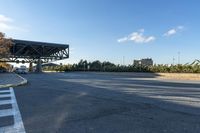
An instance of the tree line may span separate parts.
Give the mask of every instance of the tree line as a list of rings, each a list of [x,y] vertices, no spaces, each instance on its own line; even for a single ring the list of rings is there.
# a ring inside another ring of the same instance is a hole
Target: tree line
[[[113,63],[107,61],[101,62],[98,60],[91,62],[86,61],[88,60],[80,60],[79,63],[65,65],[51,66],[47,66],[43,67],[43,70],[48,71],[60,71],[64,72],[71,71],[86,71],[105,72],[146,72],[165,73],[200,73],[200,65],[199,63],[193,64],[189,64],[181,65],[183,64],[173,65],[162,65],[145,66],[127,65],[129,66],[121,65],[117,65]]]
[[[129,66],[123,65],[117,65],[108,61],[101,62],[98,60],[91,62],[86,61],[88,60],[80,60],[79,63],[65,65],[51,66],[47,66],[43,67],[43,70],[50,71],[90,71],[109,72],[152,72],[171,73],[200,73],[200,62],[199,60],[195,60],[194,62],[190,64],[186,64],[182,65],[183,64],[173,65],[162,65],[164,64],[149,66],[145,66],[139,65],[141,66],[133,65],[127,65]],[[6,57],[8,57],[10,53],[10,47],[11,47],[13,43],[11,38],[6,38],[4,33],[1,33],[0,31],[0,70],[5,69],[7,69],[11,68],[11,65],[4,63],[7,59]]]

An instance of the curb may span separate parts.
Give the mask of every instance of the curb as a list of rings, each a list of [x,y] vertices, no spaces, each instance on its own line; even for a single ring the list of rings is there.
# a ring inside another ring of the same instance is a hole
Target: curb
[[[16,84],[12,84],[0,85],[0,89],[1,88],[14,87],[26,84],[28,83],[27,79],[26,79],[19,75],[15,73],[13,73],[24,81],[21,82]]]

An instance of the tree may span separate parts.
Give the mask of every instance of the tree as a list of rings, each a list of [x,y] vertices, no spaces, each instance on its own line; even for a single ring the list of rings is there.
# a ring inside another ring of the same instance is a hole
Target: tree
[[[100,71],[102,67],[102,63],[98,60],[91,62],[90,65],[90,70],[95,71]]]
[[[7,38],[5,38],[5,34],[1,32],[0,33],[0,61],[5,61],[6,59],[10,53],[10,48],[12,45],[13,44],[11,39]],[[11,69],[11,65],[4,62],[0,62],[0,70],[7,69],[7,70]]]
[[[1,60],[7,57],[10,53],[10,48],[12,45],[13,44],[12,39],[8,38],[5,38],[5,34],[1,32],[0,33],[0,54]]]

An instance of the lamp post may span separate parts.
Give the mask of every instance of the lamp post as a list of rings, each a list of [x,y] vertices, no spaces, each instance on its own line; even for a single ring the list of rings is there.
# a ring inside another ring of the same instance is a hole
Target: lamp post
[[[173,56],[173,66],[175,62],[175,58]]]
[[[180,65],[180,52],[178,52],[178,65]]]
[[[125,64],[125,56],[123,56],[123,67]]]

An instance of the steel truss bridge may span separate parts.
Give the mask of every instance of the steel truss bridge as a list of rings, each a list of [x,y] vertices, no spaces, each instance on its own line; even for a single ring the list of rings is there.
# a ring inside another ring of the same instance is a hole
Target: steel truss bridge
[[[14,39],[12,40],[13,44],[10,49],[10,53],[12,53],[8,56],[4,58],[6,58],[6,62],[27,63],[37,63],[38,69],[41,69],[41,63],[46,63],[59,60],[65,59],[69,58],[69,45],[67,44],[60,44],[43,42],[31,41]],[[37,70],[40,71],[42,70]]]

